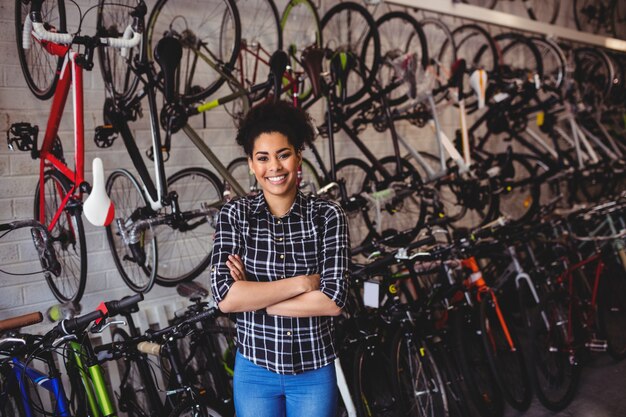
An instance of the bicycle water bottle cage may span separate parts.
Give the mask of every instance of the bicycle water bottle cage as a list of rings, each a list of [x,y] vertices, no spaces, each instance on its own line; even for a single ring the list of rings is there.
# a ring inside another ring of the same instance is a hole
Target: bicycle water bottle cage
[[[330,65],[333,84],[339,88],[341,103],[345,102],[347,95],[347,79],[350,72],[355,66],[356,62],[355,58],[351,53],[341,51],[336,53],[332,56]]]
[[[182,47],[180,43],[176,38],[170,37],[164,37],[158,41],[154,51],[155,60],[161,68],[164,82],[164,94],[166,102],[173,102],[176,97],[176,88],[175,81],[176,71],[179,65],[182,55]]]
[[[448,83],[448,87],[458,88],[458,100],[463,99],[462,90],[463,92],[463,76],[466,70],[466,61],[463,59],[459,59],[453,63],[451,67],[451,74]]]
[[[280,50],[276,50],[272,55],[269,62],[270,70],[271,77],[273,81],[274,95],[274,101],[277,101],[281,95],[283,74],[286,71],[289,59],[285,51]]]
[[[37,149],[37,141],[39,129],[36,125],[34,126],[29,123],[13,123],[7,133],[7,140],[8,148],[13,151],[16,146],[19,151],[33,151]]]
[[[321,83],[322,63],[325,56],[325,51],[319,47],[313,46],[309,46],[302,52],[301,57],[302,65],[311,83],[311,87],[314,95],[316,98],[320,97],[322,92]]]
[[[105,125],[95,127],[95,130],[94,142],[98,148],[108,148],[112,146],[114,142],[117,138],[117,132],[113,126],[109,124]]]

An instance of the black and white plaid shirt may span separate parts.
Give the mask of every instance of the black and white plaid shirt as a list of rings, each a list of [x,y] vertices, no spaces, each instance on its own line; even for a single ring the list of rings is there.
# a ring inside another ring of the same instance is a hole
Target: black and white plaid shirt
[[[262,192],[256,196],[237,199],[226,204],[221,210],[216,230],[212,257],[211,284],[213,295],[217,302],[222,301],[234,282],[225,263],[229,254],[239,254],[244,262],[247,280],[266,282],[299,275],[319,273],[321,277],[320,290],[340,307],[344,306],[346,300],[349,257],[349,241],[346,215],[337,204],[315,197],[308,197],[299,192],[289,213],[280,218],[271,215]],[[336,356],[334,341],[334,318],[326,316],[299,318],[269,315],[262,311],[237,313],[237,342],[240,353],[254,363],[271,371],[283,374],[294,374],[319,368],[332,362]]]

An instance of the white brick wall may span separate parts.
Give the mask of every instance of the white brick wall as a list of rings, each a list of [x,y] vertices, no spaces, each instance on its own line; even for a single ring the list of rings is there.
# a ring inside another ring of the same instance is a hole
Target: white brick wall
[[[0,56],[4,57],[0,63],[0,127],[5,131],[13,122],[26,121],[39,125],[43,132],[50,103],[36,100],[27,89],[19,67],[14,36],[14,0],[0,0]],[[5,145],[0,144],[0,222],[32,216],[34,191],[37,180],[38,162],[31,159],[28,154],[8,151]],[[89,273],[83,304],[84,311],[92,310],[101,300],[118,298],[130,292],[119,277],[109,254],[103,229],[93,227],[85,221],[89,259]],[[132,165],[121,140],[117,141],[112,148],[102,150],[95,146],[92,139],[94,126],[102,123],[103,85],[97,64],[93,71],[85,76],[86,178],[91,179],[91,161],[96,156],[103,158],[106,173],[120,167],[131,169]],[[14,277],[0,273],[0,319],[37,310],[44,310],[55,302],[41,275]],[[202,129],[203,119],[199,117],[190,121],[225,164],[241,154],[234,142],[234,131],[228,115],[221,108],[206,114],[206,129]],[[38,269],[28,232],[11,233],[0,241],[0,268],[16,272],[26,272]],[[183,134],[179,133],[174,138],[171,159],[167,164],[168,174],[188,166],[198,165],[210,168]],[[361,135],[376,155],[385,156],[391,153],[387,137],[369,129]],[[146,296],[150,303],[173,303],[177,297],[173,289],[156,287]],[[133,126],[139,147],[143,153],[150,145],[150,136],[146,117]],[[71,109],[69,106],[59,131],[67,154],[72,151]],[[338,160],[347,157],[361,157],[357,148],[339,135]],[[429,132],[419,130],[410,137],[418,147],[428,148],[433,145],[428,142]],[[441,117],[448,135],[453,138],[456,115],[449,111]],[[84,33],[94,33],[96,14],[94,9],[87,17],[83,26]],[[70,2],[66,2],[70,30],[76,29],[76,7]],[[324,106],[316,106],[311,112],[320,123]],[[96,0],[78,0],[83,10],[96,4]],[[571,9],[562,4],[563,21],[569,21]],[[328,143],[322,138],[317,144],[325,152]],[[207,273],[198,278],[201,283],[208,286]],[[503,2],[503,7],[519,7],[518,3]],[[286,1],[279,0],[278,4],[279,14]],[[324,0],[326,10],[335,1]],[[458,20],[447,20],[458,25]],[[149,8],[154,1],[148,1]]]

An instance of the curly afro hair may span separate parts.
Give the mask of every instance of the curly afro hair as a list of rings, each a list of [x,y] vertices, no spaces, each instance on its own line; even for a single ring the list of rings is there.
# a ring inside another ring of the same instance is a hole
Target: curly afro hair
[[[291,103],[284,101],[273,102],[269,101],[255,106],[248,112],[239,125],[236,140],[239,145],[243,147],[245,153],[251,158],[255,141],[261,134],[277,132],[282,134],[288,138],[289,143],[293,146],[296,151],[300,152],[305,149],[305,144],[312,142],[315,137],[315,129],[313,126],[311,118],[308,113],[301,109],[294,107]]]

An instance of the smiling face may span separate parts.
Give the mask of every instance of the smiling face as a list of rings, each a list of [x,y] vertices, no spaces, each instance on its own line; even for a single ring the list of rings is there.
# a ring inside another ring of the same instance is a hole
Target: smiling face
[[[250,170],[254,173],[258,183],[261,187],[271,211],[275,211],[272,206],[275,202],[280,204],[276,209],[281,214],[283,204],[288,204],[287,210],[295,198],[297,190],[297,172],[302,160],[301,153],[296,151],[285,135],[276,132],[262,134],[255,139],[252,154],[248,159]]]

